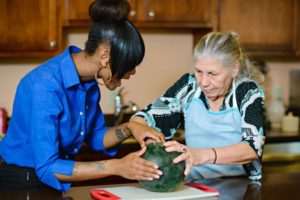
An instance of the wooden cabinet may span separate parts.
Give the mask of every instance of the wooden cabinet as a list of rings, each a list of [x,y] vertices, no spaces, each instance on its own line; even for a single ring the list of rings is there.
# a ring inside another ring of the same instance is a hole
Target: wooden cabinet
[[[192,33],[194,37],[194,43],[198,41],[202,36],[211,31],[216,25],[216,17],[215,13],[216,9],[216,0],[128,0],[131,6],[131,10],[128,17],[139,29],[146,29],[162,31],[168,31],[171,33],[178,30],[184,30]],[[88,0],[84,1],[80,0],[64,0],[63,26],[68,27],[85,27],[89,26],[91,22],[88,13],[88,9],[93,0]]]
[[[252,57],[271,57],[279,58],[300,56],[300,0],[252,0],[248,1],[240,0],[129,0],[131,7],[131,11],[129,17],[139,29],[147,29],[164,32],[185,31],[193,33],[195,43],[205,34],[211,31],[237,31],[240,35],[240,40],[245,49],[249,52]],[[0,57],[23,56],[51,56],[62,50],[62,42],[63,28],[74,27],[89,27],[91,23],[88,13],[88,9],[93,0],[33,0],[29,1],[7,0],[1,0],[0,5]]]
[[[2,0],[0,3],[0,53],[0,57],[21,56],[42,56],[55,54],[55,53],[60,47],[61,41],[61,30],[59,20],[59,7],[58,0],[32,0],[28,1],[10,0]]]
[[[296,54],[299,58],[300,56],[300,2],[298,1],[297,0],[296,7],[297,8],[293,8],[297,10],[294,12],[298,13],[296,14],[297,16],[295,24],[296,36],[295,35],[296,45],[297,50]]]
[[[212,12],[213,8],[213,0],[183,0],[129,0],[131,7],[131,11],[129,15],[130,20],[134,22],[137,27],[142,28],[165,28],[163,27],[172,28],[170,27],[179,28],[193,28],[212,27],[212,20],[213,16]],[[80,0],[65,0],[64,17],[64,26],[86,26],[90,24],[90,19],[88,15],[88,9],[90,4],[94,0],[88,0],[84,1]]]
[[[63,25],[68,27],[69,26],[89,26],[90,24],[90,20],[88,11],[90,4],[95,0],[61,0],[64,1],[63,8]]]
[[[193,28],[197,28],[212,27],[213,21],[213,12],[212,14],[214,8],[213,4],[213,0],[184,0],[184,4],[182,0],[129,0],[131,5],[130,17],[138,27],[171,27],[182,28],[186,27]]]
[[[300,12],[299,6],[300,2],[297,0],[252,0],[248,1],[240,0],[219,0],[219,5],[217,29],[219,31],[237,31],[240,35],[240,40],[246,50],[250,52],[252,56],[256,57],[265,56],[292,56],[296,54],[299,43],[300,32],[299,28]]]

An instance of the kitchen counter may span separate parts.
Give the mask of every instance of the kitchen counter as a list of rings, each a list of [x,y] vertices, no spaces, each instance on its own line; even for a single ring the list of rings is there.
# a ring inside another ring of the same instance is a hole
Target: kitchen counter
[[[280,143],[291,142],[295,142],[300,141],[300,133],[285,133],[281,131],[268,130],[267,129],[265,134],[266,136],[266,143]]]
[[[266,130],[266,144],[275,143],[295,142],[300,142],[300,133],[283,133],[282,131]],[[184,142],[184,130],[180,129],[179,128],[174,136],[174,140],[176,140],[180,142]],[[134,138],[130,138],[125,141],[124,140],[124,144],[131,144],[136,143],[136,140]]]
[[[296,152],[290,152],[290,147],[291,145],[300,151],[300,148],[297,147],[300,146],[300,135],[286,136],[279,132],[269,131],[267,133],[265,149],[263,157],[263,173],[292,172],[300,171],[300,153]],[[75,159],[78,161],[89,161],[109,159],[111,158],[101,153],[92,152],[85,144],[80,151],[80,153]],[[119,150],[115,158],[119,158],[123,157],[129,153],[139,150],[141,148],[134,138],[130,138],[125,141],[119,146]],[[82,181],[74,184],[76,186],[98,185],[103,183],[107,184],[126,183],[130,182],[129,180],[114,176],[115,177],[105,178],[103,182],[103,180]],[[180,142],[184,143],[184,130],[179,130],[175,135],[174,139]],[[286,148],[281,148],[281,146],[289,146]],[[277,151],[282,150],[281,153]]]
[[[294,199],[298,199],[300,195],[300,172],[296,173],[266,174],[260,182],[251,182],[247,177],[223,178],[217,178],[198,181],[200,183],[216,188],[220,193],[219,198],[211,198],[209,199],[232,200],[238,200],[242,199],[253,200],[271,200]],[[1,200],[15,199],[46,200],[87,200],[91,199],[90,194],[90,190],[96,188],[113,186],[111,185],[88,186],[73,187],[66,193],[62,193],[49,189],[42,189],[19,191],[6,192],[0,191]],[[126,185],[133,185],[138,183],[131,183]]]

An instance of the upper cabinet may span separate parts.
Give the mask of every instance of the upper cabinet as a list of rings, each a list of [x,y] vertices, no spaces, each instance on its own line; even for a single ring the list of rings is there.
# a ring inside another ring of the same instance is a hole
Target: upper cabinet
[[[95,0],[62,0],[60,1],[64,1],[63,6],[63,25],[66,26],[89,26],[90,24],[90,20],[88,11],[90,4]]]
[[[184,2],[181,0],[129,0],[131,6],[130,19],[139,27],[158,27],[162,28],[165,27],[172,28],[170,27],[181,28],[204,28],[213,26],[213,0],[184,0]]]
[[[212,21],[213,0],[166,0],[128,0],[131,6],[131,11],[128,16],[131,21],[133,21],[136,26],[140,28],[148,28],[146,27],[155,28],[191,28],[208,27],[212,27]],[[94,0],[65,0],[64,17],[64,26],[86,26],[90,24],[90,19],[88,15],[88,9],[90,4]]]
[[[242,0],[128,0],[131,6],[131,10],[128,17],[139,29],[148,29],[162,31],[171,30],[171,32],[178,30],[187,30],[193,34],[195,42],[199,40],[203,35],[211,31],[237,31],[240,35],[240,40],[245,49],[249,52],[251,57],[271,57],[275,58],[292,57],[300,57],[300,0],[252,0],[248,1]],[[2,0],[0,3],[0,57],[21,56],[51,56],[62,51],[62,37],[64,28],[73,27],[89,27],[91,23],[88,13],[88,9],[93,0],[32,0],[28,1],[10,0]]]
[[[61,29],[59,25],[59,11],[58,0],[32,0],[28,1],[12,0],[1,0],[0,3],[0,53],[0,57],[23,56],[42,56],[54,54],[60,47]]]
[[[235,31],[239,33],[241,42],[244,47],[253,57],[286,56],[295,56],[299,50],[299,39],[300,35],[299,24],[300,15],[299,2],[298,0],[253,0],[249,1],[239,0],[219,0],[219,5],[217,31]]]

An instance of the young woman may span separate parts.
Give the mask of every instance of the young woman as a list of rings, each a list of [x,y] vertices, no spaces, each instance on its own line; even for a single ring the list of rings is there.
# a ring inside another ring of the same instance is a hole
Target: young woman
[[[97,82],[106,86],[109,90],[113,90],[121,85],[121,79],[128,79],[135,74],[135,67],[141,63],[144,56],[144,42],[139,32],[127,18],[130,7],[127,0],[96,0],[90,5],[89,13],[93,23],[90,28],[87,42],[84,51],[74,46],[70,46],[61,54],[51,59],[28,73],[19,83],[15,98],[13,110],[7,134],[0,143],[0,189],[19,189],[42,186],[46,185],[61,191],[67,191],[70,187],[72,181],[95,179],[112,175],[118,175],[128,179],[147,180],[158,178],[162,174],[156,165],[139,157],[146,149],[132,153],[121,159],[115,159],[92,162],[77,162],[73,159],[79,152],[84,141],[95,151],[103,152],[112,156],[117,152],[116,146],[129,137],[137,134],[135,130],[140,124],[133,122],[126,123],[116,127],[107,127],[104,120],[104,116],[99,105],[99,101],[101,96]],[[164,141],[163,135],[155,132],[145,132],[142,137],[139,136],[138,141],[143,148],[145,138],[151,138],[158,141]]]

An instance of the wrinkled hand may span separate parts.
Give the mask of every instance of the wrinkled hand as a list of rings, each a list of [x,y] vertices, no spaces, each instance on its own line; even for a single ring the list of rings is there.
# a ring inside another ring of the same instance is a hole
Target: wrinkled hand
[[[196,165],[196,154],[195,149],[190,148],[185,145],[181,144],[176,141],[167,141],[169,142],[165,142],[164,145],[166,148],[165,150],[168,152],[172,152],[174,151],[182,153],[172,161],[175,163],[178,163],[182,161],[185,161],[185,169],[184,174],[186,177],[189,173],[192,167],[192,166]]]
[[[146,150],[146,146],[139,151],[131,153],[121,159],[118,160],[118,166],[117,174],[125,178],[133,180],[149,180],[158,179],[162,173],[159,169],[158,171],[158,166],[155,164],[140,157],[140,156],[144,154]]]
[[[155,129],[153,128],[138,122],[135,122],[131,121],[130,129],[134,138],[135,138],[142,148],[143,147],[146,145],[145,140],[150,139],[150,140],[154,140],[156,142],[165,142],[164,135]]]

